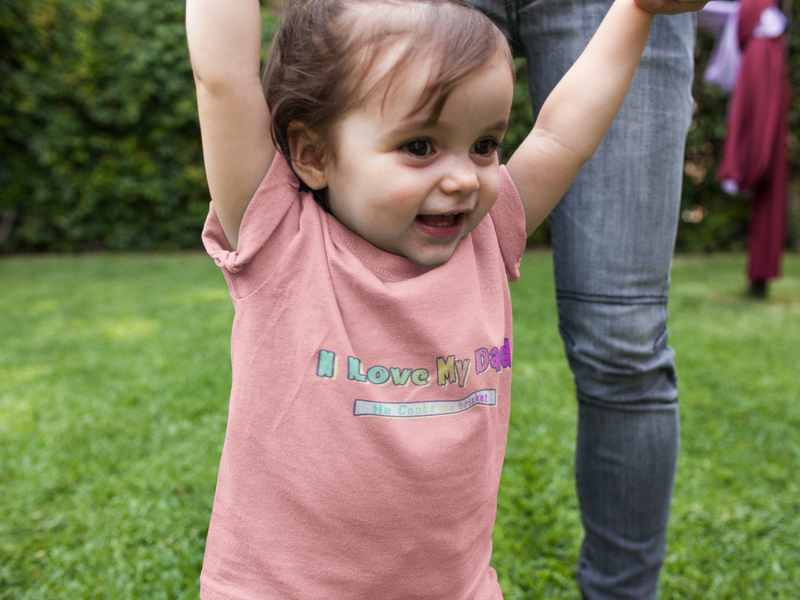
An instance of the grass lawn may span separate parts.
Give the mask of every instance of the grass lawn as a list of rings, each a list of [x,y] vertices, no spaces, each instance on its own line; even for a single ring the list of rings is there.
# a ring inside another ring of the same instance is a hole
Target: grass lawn
[[[229,340],[232,309],[222,275],[204,254],[10,257],[0,262],[0,600],[196,598],[205,537],[224,432],[230,379]],[[680,376],[683,438],[670,533],[670,552],[662,577],[662,599],[797,599],[800,579],[800,330],[800,256],[786,256],[783,278],[774,284],[765,303],[744,298],[743,255],[676,257],[670,306],[671,344],[676,348]],[[557,330],[549,254],[533,253],[523,259],[523,279],[512,287],[516,316],[512,420],[496,525],[494,561],[507,599],[580,598],[573,577],[581,532],[571,472],[576,410],[572,385]]]

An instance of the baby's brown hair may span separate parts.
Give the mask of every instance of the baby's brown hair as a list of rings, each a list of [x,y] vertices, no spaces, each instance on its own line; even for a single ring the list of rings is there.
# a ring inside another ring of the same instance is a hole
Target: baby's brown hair
[[[297,126],[314,133],[318,144],[317,151],[327,162],[336,160],[336,125],[346,113],[361,106],[375,94],[382,92],[385,99],[400,76],[411,73],[410,67],[423,61],[430,61],[432,68],[424,71],[428,79],[418,102],[411,114],[416,114],[431,105],[430,119],[435,122],[451,90],[486,64],[498,52],[506,53],[513,73],[513,63],[509,47],[503,35],[487,17],[462,0],[299,0],[289,7],[278,31],[272,41],[262,75],[262,85],[272,117],[273,137],[288,161],[289,155],[290,126]],[[384,76],[365,84],[373,66],[385,56],[388,49],[401,39],[406,45]],[[327,209],[326,190],[315,190],[314,198]]]

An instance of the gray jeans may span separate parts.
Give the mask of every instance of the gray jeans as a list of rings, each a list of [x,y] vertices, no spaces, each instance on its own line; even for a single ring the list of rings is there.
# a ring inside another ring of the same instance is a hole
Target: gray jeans
[[[576,483],[585,533],[576,574],[584,599],[656,599],[659,573],[666,551],[666,536],[679,444],[678,396],[673,351],[667,344],[667,305],[670,269],[680,203],[685,140],[691,118],[695,19],[693,14],[655,18],[650,39],[621,112],[599,148],[550,216],[560,330],[576,385],[579,409],[576,461]],[[583,50],[611,4],[610,0],[471,0],[491,16],[525,55],[534,108],[537,112],[552,88]]]

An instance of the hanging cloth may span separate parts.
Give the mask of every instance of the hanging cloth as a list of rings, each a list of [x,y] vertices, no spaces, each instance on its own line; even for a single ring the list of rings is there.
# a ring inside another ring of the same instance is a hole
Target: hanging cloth
[[[751,282],[772,279],[779,275],[782,249],[786,228],[787,192],[789,168],[786,144],[790,95],[786,46],[782,35],[787,22],[772,0],[742,0],[739,13],[738,38],[742,54],[737,81],[731,97],[727,122],[727,133],[716,178],[730,188],[751,192],[751,214],[748,232],[748,277]]]
[[[738,38],[738,16],[740,5],[740,1],[716,0],[710,0],[697,14],[697,26],[713,34],[717,39],[704,74],[703,79],[706,83],[716,86],[728,93],[734,89],[741,59],[741,54]]]

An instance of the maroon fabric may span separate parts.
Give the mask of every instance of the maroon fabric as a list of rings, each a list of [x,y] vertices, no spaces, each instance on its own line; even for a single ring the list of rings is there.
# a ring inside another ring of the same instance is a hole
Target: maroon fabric
[[[785,235],[788,170],[786,139],[788,129],[789,85],[785,42],[783,38],[753,38],[752,34],[763,10],[774,4],[774,0],[742,0],[738,31],[742,57],[738,80],[730,101],[726,136],[720,166],[717,173],[718,180],[731,179],[736,181],[741,189],[752,193],[748,243],[749,254],[748,277],[751,281],[770,279],[779,276],[782,247]]]

